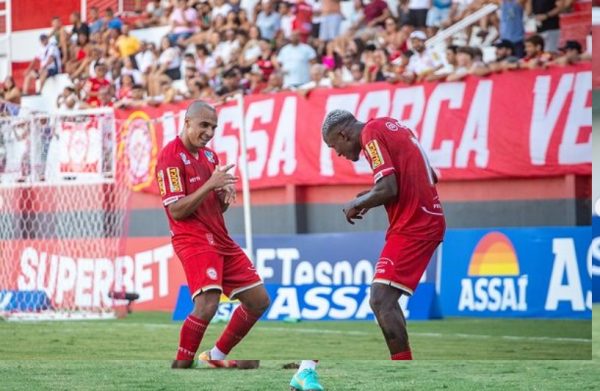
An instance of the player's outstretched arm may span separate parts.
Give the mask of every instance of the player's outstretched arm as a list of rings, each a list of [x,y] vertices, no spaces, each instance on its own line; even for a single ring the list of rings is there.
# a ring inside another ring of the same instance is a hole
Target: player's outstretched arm
[[[349,223],[354,225],[353,219],[362,219],[362,215],[369,209],[385,204],[393,200],[397,197],[398,193],[397,181],[395,175],[388,175],[378,180],[371,190],[359,196],[345,206],[343,210]]]
[[[230,164],[230,165],[222,167],[217,166],[208,180],[198,189],[194,192],[169,205],[168,209],[174,220],[182,220],[188,217],[195,212],[198,207],[210,192],[238,182],[238,178],[226,172],[234,166],[234,164]]]

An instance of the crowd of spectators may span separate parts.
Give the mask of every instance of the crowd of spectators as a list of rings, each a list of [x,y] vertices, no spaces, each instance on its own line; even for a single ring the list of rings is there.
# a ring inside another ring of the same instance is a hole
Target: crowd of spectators
[[[154,0],[139,3],[143,8],[125,18],[108,9],[101,11],[93,7],[85,23],[78,12],[72,13],[69,27],[64,26],[59,18],[52,18],[50,32],[39,36],[40,52],[27,70],[21,90],[9,76],[0,87],[0,100],[18,105],[22,94],[38,93],[46,80],[60,73],[68,73],[71,82],[58,97],[56,104],[62,109],[110,106],[128,108],[198,98],[221,101],[239,92],[250,94],[296,90],[304,96],[317,87],[333,88],[368,82],[411,83],[425,81],[458,81],[470,75],[483,77],[492,73],[571,64],[590,59],[577,41],[568,41],[559,48],[559,14],[569,11],[572,0],[401,0],[397,2],[353,0],[352,12],[343,17],[340,0]],[[485,61],[482,48],[449,38],[444,54],[433,50],[424,44],[441,29],[448,27],[489,3],[498,4],[498,11],[490,14],[468,29],[467,34],[478,34],[481,42],[494,33],[495,59]],[[170,25],[169,33],[162,38],[159,45],[142,41],[131,34],[131,29]],[[526,33],[525,22],[529,19],[537,24],[537,32]]]

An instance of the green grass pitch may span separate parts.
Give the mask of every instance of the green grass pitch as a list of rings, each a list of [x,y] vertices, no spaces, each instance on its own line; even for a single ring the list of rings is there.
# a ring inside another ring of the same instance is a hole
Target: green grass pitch
[[[233,352],[231,358],[263,360],[258,370],[229,370],[199,369],[175,371],[168,369],[177,345],[180,323],[172,322],[168,313],[135,313],[123,320],[20,323],[0,322],[0,389],[15,390],[57,389],[62,390],[103,390],[128,389],[169,390],[173,389],[214,390],[287,390],[289,380],[294,371],[281,368],[284,364],[304,358],[317,358],[321,360],[318,371],[326,390],[428,390],[451,389],[459,390],[504,389],[571,390],[597,389],[598,350],[592,352],[592,343],[600,343],[600,306],[594,308],[595,326],[591,321],[483,319],[449,319],[425,322],[408,322],[415,361],[410,363],[390,362],[380,331],[374,322],[303,322],[295,324],[276,322],[260,322]],[[212,324],[205,336],[201,349],[209,349],[225,325]]]

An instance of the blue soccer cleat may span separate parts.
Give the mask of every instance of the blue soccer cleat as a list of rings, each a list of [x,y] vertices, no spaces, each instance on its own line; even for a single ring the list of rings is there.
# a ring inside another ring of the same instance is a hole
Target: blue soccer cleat
[[[290,385],[290,389],[293,391],[323,391],[324,389],[319,382],[317,372],[313,369],[305,369],[299,373],[296,373],[291,380]]]

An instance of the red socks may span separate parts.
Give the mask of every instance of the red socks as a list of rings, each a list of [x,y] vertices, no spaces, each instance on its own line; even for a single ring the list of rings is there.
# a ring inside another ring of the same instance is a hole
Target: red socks
[[[219,350],[226,354],[227,354],[238,344],[254,325],[260,317],[251,313],[241,304],[235,310],[227,326],[218,340],[215,345]]]
[[[180,341],[177,353],[176,360],[193,360],[201,341],[205,331],[209,323],[192,315],[189,315],[184,322],[180,334]]]
[[[401,352],[391,355],[391,360],[412,360],[412,354],[410,350],[402,352]]]

